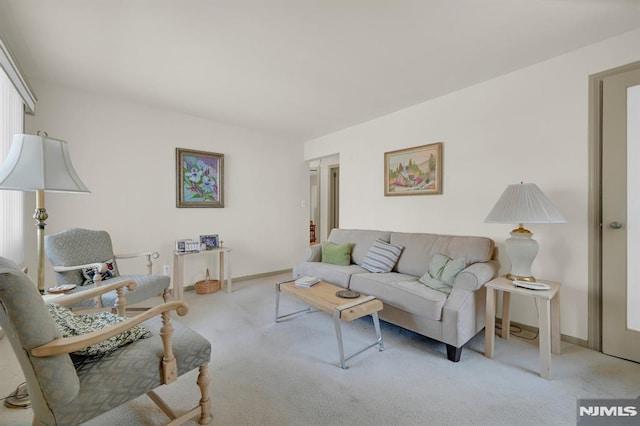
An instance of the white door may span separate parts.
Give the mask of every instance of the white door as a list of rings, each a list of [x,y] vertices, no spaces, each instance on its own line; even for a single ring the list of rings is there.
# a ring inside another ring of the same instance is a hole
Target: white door
[[[602,95],[602,348],[604,353],[640,363],[640,70],[634,70],[603,78]]]

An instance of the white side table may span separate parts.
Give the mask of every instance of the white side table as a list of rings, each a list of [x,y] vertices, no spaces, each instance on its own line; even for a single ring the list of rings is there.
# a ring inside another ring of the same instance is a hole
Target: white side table
[[[195,252],[188,252],[184,253],[174,252],[173,271],[172,281],[174,296],[177,300],[183,300],[184,280],[184,260],[186,256],[209,255],[218,255],[218,269],[221,286],[225,283],[225,269],[227,274],[226,285],[227,293],[231,293],[232,289],[232,281],[230,261],[230,255],[231,249],[227,247],[220,247],[212,249]]]
[[[515,286],[512,282],[504,277],[497,277],[485,285],[487,289],[486,300],[485,354],[489,358],[494,358],[496,298],[496,291],[501,291],[503,295],[502,318],[502,338],[508,341],[510,333],[510,302],[511,294],[518,294],[533,297],[537,300],[539,323],[539,344],[541,369],[540,376],[546,379],[551,380],[551,353],[561,354],[560,321],[560,309],[559,294],[560,282],[537,280],[548,285],[552,288],[548,290],[531,290]]]

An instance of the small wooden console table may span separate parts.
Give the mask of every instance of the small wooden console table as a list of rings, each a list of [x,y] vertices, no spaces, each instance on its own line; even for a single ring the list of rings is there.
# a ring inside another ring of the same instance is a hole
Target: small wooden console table
[[[174,297],[178,300],[183,300],[184,282],[184,258],[188,256],[203,255],[218,255],[218,266],[219,278],[221,286],[225,283],[225,270],[226,272],[226,288],[228,293],[231,293],[232,289],[232,279],[230,261],[230,255],[231,249],[227,247],[221,247],[212,249],[195,252],[174,252],[173,267],[173,274],[172,278]]]
[[[502,321],[502,338],[508,341],[510,333],[510,294],[518,294],[535,298],[538,302],[539,330],[539,345],[541,369],[540,376],[546,379],[551,380],[551,353],[561,354],[560,317],[560,310],[559,293],[560,283],[546,280],[540,282],[550,285],[550,290],[532,290],[515,286],[513,282],[504,277],[498,277],[487,283],[486,306],[485,351],[485,356],[492,359],[494,355],[496,299],[495,295],[497,291],[503,292]]]

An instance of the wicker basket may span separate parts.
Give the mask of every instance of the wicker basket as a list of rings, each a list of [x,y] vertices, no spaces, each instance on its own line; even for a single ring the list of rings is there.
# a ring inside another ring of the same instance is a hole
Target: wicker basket
[[[204,280],[197,281],[195,284],[196,294],[208,294],[216,292],[220,289],[220,280],[214,280],[210,279],[209,271],[210,270],[206,269],[206,274]]]

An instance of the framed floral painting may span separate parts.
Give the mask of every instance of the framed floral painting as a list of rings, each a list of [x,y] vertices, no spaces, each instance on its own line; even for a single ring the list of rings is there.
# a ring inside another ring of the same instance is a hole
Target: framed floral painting
[[[384,157],[385,169],[385,196],[408,195],[425,195],[442,194],[442,142],[429,144],[385,153]]]
[[[224,154],[176,148],[176,163],[177,207],[199,207],[220,208],[224,207]]]

